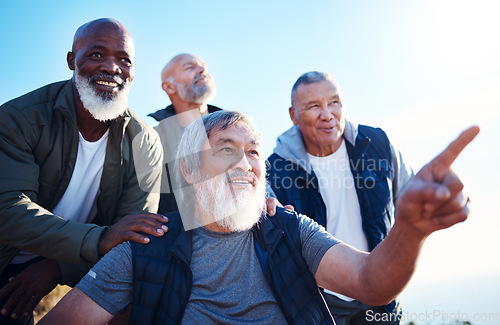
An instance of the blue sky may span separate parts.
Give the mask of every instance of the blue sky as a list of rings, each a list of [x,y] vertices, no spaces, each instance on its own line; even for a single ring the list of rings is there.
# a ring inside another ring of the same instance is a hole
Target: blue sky
[[[113,17],[125,24],[134,37],[136,48],[136,75],[130,98],[130,106],[149,124],[156,125],[146,114],[166,106],[170,102],[160,87],[160,70],[171,57],[182,52],[194,53],[205,61],[216,82],[218,93],[212,103],[226,109],[239,110],[252,116],[264,135],[266,155],[271,153],[276,137],[292,125],[287,113],[291,86],[301,73],[312,70],[331,72],[340,84],[347,116],[361,123],[382,127],[416,170],[438,152],[466,126],[479,123],[483,131],[456,163],[455,169],[462,177],[473,203],[473,212],[468,222],[430,237],[413,282],[402,296],[409,302],[408,310],[442,307],[446,310],[476,306],[478,312],[500,311],[500,299],[490,291],[500,291],[500,274],[499,243],[495,239],[500,228],[499,213],[494,203],[500,197],[498,169],[500,158],[497,143],[500,139],[498,94],[500,89],[500,23],[498,19],[500,8],[496,1],[367,1],[144,1],[100,2],[26,1],[3,1],[0,5],[0,68],[0,103],[49,83],[70,78],[71,74],[66,65],[66,53],[70,49],[74,32],[81,24],[98,17]],[[473,286],[477,278],[487,282],[485,286]],[[437,299],[428,307],[429,295]]]

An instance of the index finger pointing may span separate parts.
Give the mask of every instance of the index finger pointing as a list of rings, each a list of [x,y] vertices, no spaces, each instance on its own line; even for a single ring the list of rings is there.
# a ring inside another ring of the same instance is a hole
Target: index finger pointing
[[[438,165],[442,168],[450,168],[452,164],[467,145],[476,137],[480,130],[479,126],[473,126],[463,131],[463,132],[453,141],[437,156],[432,160],[430,164],[434,165]]]

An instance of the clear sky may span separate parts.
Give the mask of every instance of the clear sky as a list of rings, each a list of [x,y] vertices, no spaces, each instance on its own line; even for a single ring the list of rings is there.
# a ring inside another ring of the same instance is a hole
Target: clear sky
[[[403,296],[407,310],[417,313],[439,310],[450,313],[468,312],[471,321],[474,313],[500,313],[500,266],[498,234],[500,213],[494,203],[500,198],[498,168],[500,161],[498,142],[500,138],[500,107],[498,98],[500,93],[500,3],[496,1],[395,1],[382,0],[336,1],[142,1],[100,2],[94,1],[1,1],[0,8],[0,103],[49,83],[70,78],[71,74],[66,64],[66,53],[70,49],[74,32],[83,23],[101,17],[112,17],[125,24],[134,37],[136,48],[136,75],[130,98],[130,107],[150,125],[156,124],[147,114],[170,104],[160,85],[160,70],[171,57],[182,52],[193,53],[205,61],[215,79],[218,93],[212,103],[226,109],[239,110],[251,115],[264,134],[266,156],[272,152],[276,137],[292,125],[288,116],[291,86],[301,73],[312,70],[331,72],[340,84],[347,116],[360,123],[383,127],[416,171],[436,154],[465,127],[472,124],[479,124],[483,131],[455,164],[455,170],[461,175],[473,203],[473,213],[466,223],[431,236],[425,248],[415,278]]]

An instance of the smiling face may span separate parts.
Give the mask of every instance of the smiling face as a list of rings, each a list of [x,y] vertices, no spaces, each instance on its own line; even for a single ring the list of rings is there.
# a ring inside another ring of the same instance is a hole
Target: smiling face
[[[247,126],[242,123],[238,123],[223,130],[213,130],[210,135],[208,141],[202,148],[200,173],[202,178],[207,179],[215,177],[219,175],[225,175],[227,183],[234,191],[253,189],[257,186],[257,182],[262,182],[264,177],[263,159],[260,155],[260,145],[256,140]]]
[[[71,70],[78,69],[79,74],[90,81],[97,94],[104,98],[112,98],[122,90],[128,82],[132,82],[135,74],[133,62],[135,51],[133,41],[131,36],[123,26],[117,22],[104,19],[91,22],[83,26],[78,30],[74,41],[72,50],[68,55],[68,64]]]
[[[343,134],[345,126],[345,121],[342,103],[338,89],[331,81],[327,80],[299,85],[296,89],[292,101],[293,107],[290,107],[289,112],[294,125],[298,125],[302,134],[306,150],[310,154],[316,156],[326,156],[335,152],[340,146],[343,140]]]
[[[193,197],[186,196],[180,201],[192,206],[194,198],[195,217],[200,224],[214,231],[242,231],[250,229],[260,218],[264,207],[265,199],[265,175],[264,160],[261,156],[260,134],[245,118],[235,121],[243,116],[236,112],[222,111],[207,115],[197,120],[187,127],[180,142],[180,146],[191,146],[179,150],[178,157],[183,177],[194,188]]]
[[[127,107],[128,93],[135,74],[133,62],[134,52],[134,45],[131,37],[127,30],[118,22],[107,19],[100,19],[82,26],[75,35],[72,51],[68,53],[68,67],[75,72],[73,80],[83,106],[98,120],[108,120],[118,117]]]

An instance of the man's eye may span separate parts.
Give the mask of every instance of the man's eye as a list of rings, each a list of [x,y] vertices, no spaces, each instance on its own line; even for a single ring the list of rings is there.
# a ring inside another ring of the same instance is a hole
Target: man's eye
[[[102,56],[101,53],[97,52],[93,52],[95,53],[91,53],[90,56],[90,57],[94,57],[98,58]]]
[[[125,63],[127,65],[132,65],[132,63],[130,59],[128,58],[122,58],[121,61]]]
[[[232,153],[234,151],[233,148],[227,147],[222,148],[220,151],[226,153]]]
[[[257,150],[250,150],[249,153],[250,155],[255,156],[260,156],[259,151]]]

